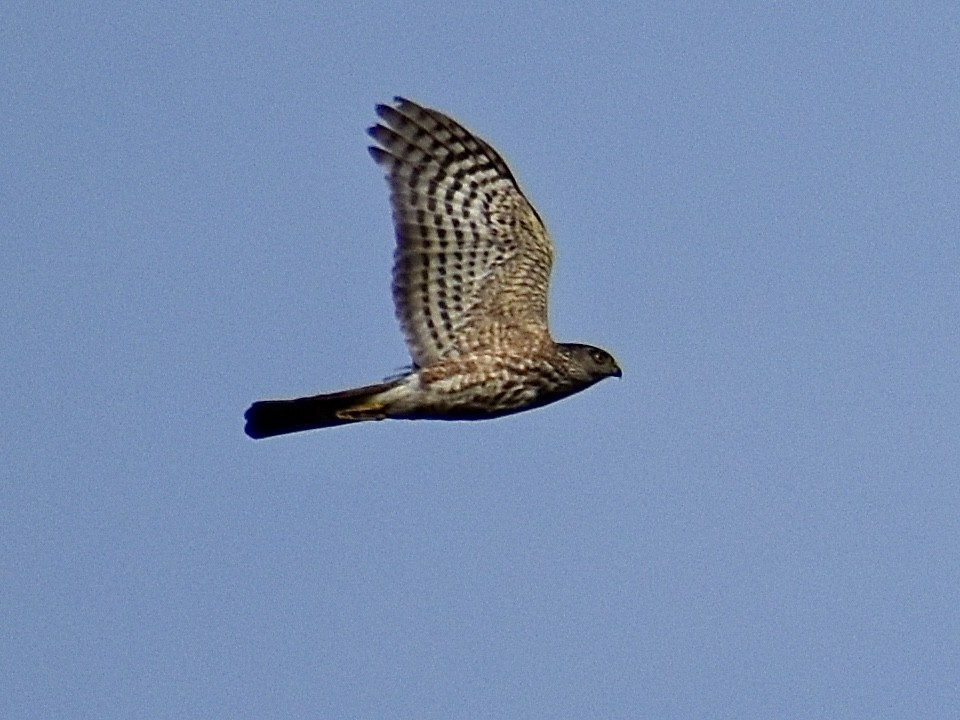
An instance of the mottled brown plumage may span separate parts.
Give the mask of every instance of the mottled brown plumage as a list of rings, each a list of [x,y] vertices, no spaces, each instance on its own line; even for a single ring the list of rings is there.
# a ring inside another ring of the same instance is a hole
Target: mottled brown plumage
[[[554,343],[547,325],[547,297],[553,250],[543,223],[522,192],[506,164],[493,148],[445,115],[399,97],[393,106],[376,106],[381,122],[368,131],[379,146],[369,148],[372,157],[384,169],[390,189],[397,243],[392,287],[396,313],[414,364],[412,371],[394,380],[362,388],[304,398],[256,402],[246,411],[246,434],[256,438],[384,418],[466,420],[492,418],[542,406],[582,390],[605,378],[622,374],[615,360],[607,352],[587,345]]]

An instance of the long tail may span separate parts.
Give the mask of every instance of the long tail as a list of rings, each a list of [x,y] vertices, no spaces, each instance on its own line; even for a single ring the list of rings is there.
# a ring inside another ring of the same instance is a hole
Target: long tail
[[[377,398],[381,393],[398,385],[398,380],[328,394],[285,400],[258,401],[252,404],[245,414],[246,423],[245,433],[252,438],[258,439],[291,433],[336,426],[368,420],[385,419],[384,404]]]

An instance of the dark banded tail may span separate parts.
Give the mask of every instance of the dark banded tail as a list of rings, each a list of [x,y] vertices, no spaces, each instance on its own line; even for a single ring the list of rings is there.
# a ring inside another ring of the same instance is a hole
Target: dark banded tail
[[[369,420],[377,420],[386,418],[383,403],[378,401],[378,395],[395,386],[396,381],[357,388],[335,393],[284,400],[259,401],[252,404],[245,414],[246,423],[245,433],[252,438],[258,439],[299,432],[337,426]]]

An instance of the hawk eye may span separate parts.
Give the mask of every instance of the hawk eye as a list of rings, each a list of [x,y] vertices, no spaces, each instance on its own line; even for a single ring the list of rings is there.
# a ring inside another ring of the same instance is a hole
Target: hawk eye
[[[604,353],[598,350],[591,350],[591,356],[595,363],[602,364],[605,360]]]

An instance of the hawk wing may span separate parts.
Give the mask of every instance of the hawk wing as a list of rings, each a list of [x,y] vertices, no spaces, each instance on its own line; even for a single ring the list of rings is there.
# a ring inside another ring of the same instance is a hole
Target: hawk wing
[[[377,105],[377,112],[382,121],[368,132],[381,146],[369,148],[374,160],[384,169],[389,184],[397,242],[392,287],[396,313],[415,365],[423,367],[441,358],[483,349],[500,350],[548,341],[547,295],[552,259],[552,245],[540,218],[523,194],[505,162],[492,147],[443,114],[398,97],[394,106]]]

